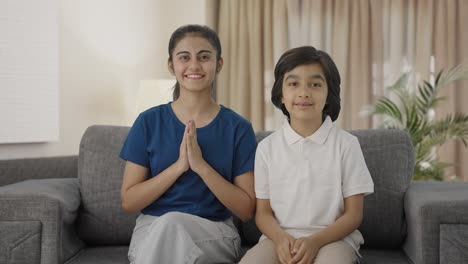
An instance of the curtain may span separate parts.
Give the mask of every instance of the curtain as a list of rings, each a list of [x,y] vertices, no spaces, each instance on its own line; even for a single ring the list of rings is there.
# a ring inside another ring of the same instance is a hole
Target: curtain
[[[236,1],[220,0],[219,4],[218,31],[223,49],[224,67],[217,79],[217,98],[218,102],[231,108],[251,121],[255,130],[265,130],[265,123],[277,123],[276,119],[281,117],[271,104],[269,95],[273,82],[273,67],[280,55],[287,50],[287,25],[286,0],[240,0]]]
[[[450,0],[446,1],[435,1],[432,17],[434,16],[432,42],[435,60],[435,73],[443,69],[448,69],[463,63],[468,63],[468,31],[466,27],[468,24],[468,1],[464,0]],[[468,98],[468,81],[464,80],[444,88],[441,95],[446,97],[446,100],[437,108],[436,115],[443,117],[450,113],[461,112],[468,113],[468,105],[466,101]],[[447,175],[450,177],[458,176],[468,182],[468,151],[462,143],[458,142],[452,142],[441,147],[438,152],[439,158],[443,161],[454,163],[455,167],[449,169]]]

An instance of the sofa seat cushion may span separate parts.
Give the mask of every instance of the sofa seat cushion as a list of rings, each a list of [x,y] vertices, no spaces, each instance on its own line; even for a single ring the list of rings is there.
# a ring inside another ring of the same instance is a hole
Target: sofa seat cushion
[[[82,249],[81,251],[72,258],[68,260],[65,264],[119,264],[130,264],[127,256],[128,250],[128,246],[116,246],[114,247],[90,247]],[[243,247],[241,253],[245,253],[248,249],[247,247]]]
[[[117,246],[113,247],[88,247],[83,249],[73,257],[64,264],[91,264],[89,263],[98,264],[128,264],[129,262],[127,255],[128,251],[128,246]]]
[[[404,253],[400,250],[386,250],[378,249],[380,250],[362,248],[360,252],[363,258],[361,260],[360,264],[373,264],[377,263],[382,264],[407,264],[411,263]]]

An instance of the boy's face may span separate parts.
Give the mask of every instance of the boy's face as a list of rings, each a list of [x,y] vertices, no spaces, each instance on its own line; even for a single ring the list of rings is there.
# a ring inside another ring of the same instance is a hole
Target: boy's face
[[[285,74],[283,79],[282,90],[282,101],[290,115],[291,123],[296,122],[312,121],[313,120],[322,123],[322,113],[326,102],[328,91],[327,83],[322,68],[320,64],[311,64],[307,65],[300,65]]]

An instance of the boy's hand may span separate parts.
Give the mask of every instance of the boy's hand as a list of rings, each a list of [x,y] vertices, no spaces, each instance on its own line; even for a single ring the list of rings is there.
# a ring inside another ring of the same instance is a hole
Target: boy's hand
[[[309,236],[311,237],[303,237],[296,240],[292,248],[292,253],[293,257],[289,263],[287,264],[294,264],[292,263],[303,264],[311,264],[315,258],[320,248],[319,244],[316,242],[313,236]]]
[[[286,233],[276,244],[276,252],[281,263],[282,264],[289,264],[293,257],[291,253],[292,250],[295,242],[295,239],[290,235]]]

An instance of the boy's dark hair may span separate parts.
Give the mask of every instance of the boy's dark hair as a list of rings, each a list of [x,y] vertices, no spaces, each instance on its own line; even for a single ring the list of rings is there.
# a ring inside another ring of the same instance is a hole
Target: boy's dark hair
[[[169,55],[168,62],[172,62],[173,59],[172,54],[178,42],[188,35],[193,36],[201,37],[205,39],[215,48],[216,52],[216,60],[218,61],[221,57],[222,50],[220,41],[218,36],[216,32],[212,29],[207,26],[194,24],[185,25],[180,27],[173,32],[170,38],[168,47],[168,51]],[[180,89],[179,84],[180,83],[176,82],[173,93],[173,100],[175,101],[180,95]]]
[[[271,94],[271,100],[276,107],[282,110],[289,120],[290,116],[289,113],[281,101],[283,95],[282,93],[283,79],[285,74],[297,67],[303,65],[320,64],[324,73],[328,88],[326,103],[323,110],[322,120],[324,120],[327,115],[331,117],[332,121],[335,121],[338,117],[341,108],[340,99],[340,87],[341,79],[337,68],[334,62],[326,52],[318,50],[311,46],[304,46],[291,49],[284,53],[280,58],[275,67],[274,73],[275,79]]]

